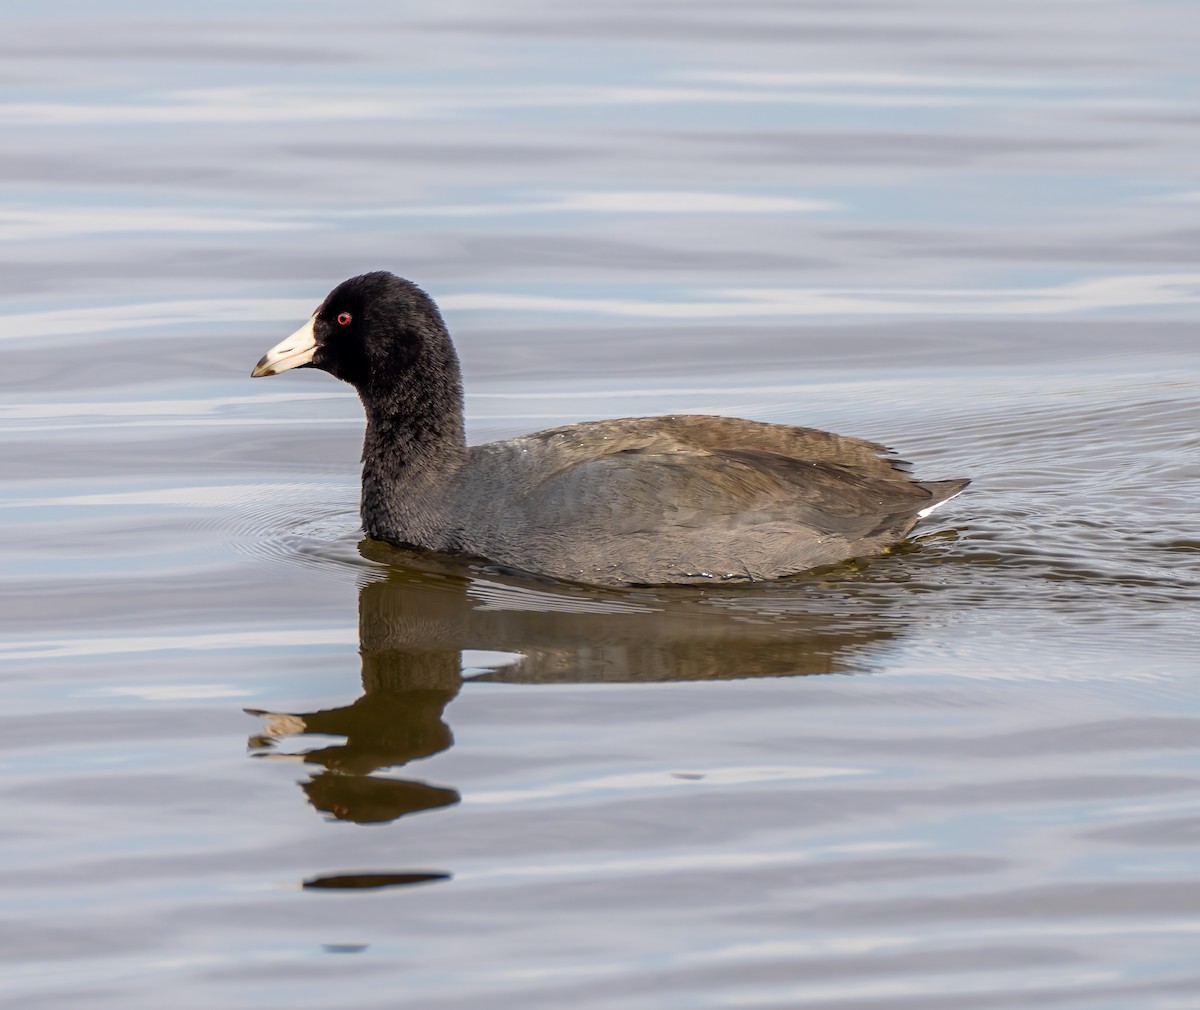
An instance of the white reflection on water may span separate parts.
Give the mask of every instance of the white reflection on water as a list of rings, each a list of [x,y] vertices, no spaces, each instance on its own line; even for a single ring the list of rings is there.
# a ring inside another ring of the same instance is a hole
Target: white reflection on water
[[[0,102],[0,124],[72,125],[234,124],[341,121],[348,122],[398,118],[422,119],[478,111],[644,106],[770,105],[891,109],[975,109],[987,105],[996,110],[1033,106],[1046,111],[1112,111],[1185,109],[1185,104],[1162,98],[1074,96],[953,94],[914,90],[906,93],[882,82],[878,91],[784,90],[777,87],[714,88],[669,86],[651,83],[631,85],[564,85],[554,88],[507,86],[481,89],[447,86],[435,90],[405,89],[389,93],[385,87],[362,91],[334,86],[319,91],[257,87],[179,90],[135,97],[122,102]]]
[[[342,215],[346,217],[481,217],[501,215],[519,215],[561,212],[644,214],[766,214],[818,212],[837,209],[840,205],[832,201],[778,196],[662,190],[648,191],[577,192],[545,200],[529,201],[508,199],[488,204],[426,205],[403,207],[386,207]]]
[[[870,287],[770,289],[736,288],[697,291],[694,299],[659,300],[490,292],[447,293],[436,300],[447,311],[525,312],[658,319],[703,319],[865,316],[959,316],[1036,315],[1111,311],[1130,308],[1165,308],[1200,304],[1200,273],[1118,275],[1037,287],[968,289]],[[210,301],[177,301],[41,311],[0,317],[0,340],[200,323],[278,321],[304,317],[324,291],[309,299],[214,299]]]
[[[194,650],[236,650],[274,648],[303,648],[357,644],[357,632],[343,627],[314,628],[259,629],[247,631],[192,634],[175,632],[156,636],[151,635],[53,640],[15,641],[0,650],[0,658],[8,661],[65,658],[74,658],[162,652],[186,652]]]
[[[265,393],[261,395],[230,395],[199,399],[195,398],[95,401],[46,402],[6,405],[0,414],[6,421],[70,418],[83,419],[146,417],[183,417],[195,419],[234,408],[268,403],[310,405],[317,400],[345,400],[346,393],[340,392],[323,392],[305,391]],[[275,418],[276,423],[304,423],[305,418],[291,419]]]
[[[268,230],[292,230],[306,227],[305,223],[276,219],[256,219],[238,215],[191,214],[172,208],[157,208],[150,210],[126,207],[119,208],[81,207],[65,209],[43,207],[35,209],[7,208],[0,210],[0,242],[59,236],[117,233],[128,234],[155,232],[171,234],[200,233],[232,233]]]
[[[708,786],[724,786],[782,782],[866,775],[870,773],[867,769],[848,767],[787,766],[783,767],[731,767],[708,769],[702,772],[674,773],[663,771],[652,771],[590,777],[574,777],[567,781],[547,784],[516,790],[485,790],[471,794],[467,802],[481,804],[522,804],[551,799],[584,800],[592,794],[607,792],[636,793],[664,789],[695,788],[702,784]]]
[[[1191,305],[1200,303],[1200,274],[1121,275],[1043,287],[971,289],[867,288],[817,289],[730,289],[713,291],[723,300],[659,302],[645,300],[578,298],[509,294],[461,294],[442,298],[444,307],[454,309],[564,312],[652,318],[708,318],[877,315],[1035,315],[1145,307]]]
[[[247,697],[257,692],[228,684],[175,684],[155,685],[145,684],[143,685],[115,685],[81,692],[82,696],[118,698],[131,698],[146,701],[176,701]]]
[[[315,299],[267,299],[215,298],[210,300],[178,300],[148,303],[131,302],[82,308],[56,309],[0,316],[0,339],[24,340],[32,337],[65,336],[145,327],[162,328],[183,324],[269,322],[308,316],[312,311]]]
[[[303,500],[321,490],[327,490],[327,486],[310,482],[157,487],[128,491],[63,495],[41,498],[28,498],[11,503],[5,507],[31,507],[40,509],[65,506],[77,507],[162,505],[167,506],[224,506],[240,504],[248,505],[276,498]]]
[[[815,843],[803,849],[745,849],[734,852],[708,853],[677,850],[643,856],[616,856],[609,858],[583,859],[564,857],[546,865],[515,865],[474,869],[463,873],[460,878],[482,883],[524,877],[536,878],[545,875],[555,878],[573,877],[596,878],[620,874],[649,874],[695,870],[759,870],[817,862],[839,855],[865,856],[921,850],[924,846],[919,842],[898,841],[857,846]],[[474,796],[464,802],[474,802]]]
[[[11,208],[0,210],[0,242],[77,235],[160,233],[174,234],[312,230],[359,219],[515,216],[548,213],[695,214],[772,214],[817,212],[837,209],[837,202],[793,197],[663,190],[659,191],[604,191],[569,193],[538,200],[506,199],[484,204],[383,206],[362,210],[324,211],[313,213],[268,213],[244,209],[219,213],[187,213],[174,208],[117,207]]]
[[[1066,89],[1098,89],[1114,87],[1112,81],[1078,79],[1067,82],[1051,77],[1034,77],[1015,75],[979,76],[904,72],[845,72],[723,71],[710,70],[706,71],[681,71],[670,75],[676,79],[738,84],[760,87],[786,87],[814,85],[830,85],[888,89],[903,87],[945,89],[957,92],[976,89],[1056,91]]]

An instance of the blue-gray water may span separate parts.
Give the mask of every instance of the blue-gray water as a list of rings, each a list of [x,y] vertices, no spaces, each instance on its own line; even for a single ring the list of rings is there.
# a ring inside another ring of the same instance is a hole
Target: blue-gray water
[[[1200,525],[1200,114],[1200,10],[1194,2],[790,3],[213,3],[194,11],[120,0],[10,12],[0,44],[0,667],[5,703],[0,718],[0,1002],[27,1010],[343,1008],[1064,1008],[1190,1010],[1200,1006]],[[603,594],[446,570],[358,542],[359,407],[349,389],[316,372],[251,383],[248,369],[344,276],[379,267],[415,278],[440,300],[465,362],[470,435],[481,441],[584,418],[696,410],[799,423],[885,441],[927,476],[976,479],[902,553],[776,587],[723,592]]]

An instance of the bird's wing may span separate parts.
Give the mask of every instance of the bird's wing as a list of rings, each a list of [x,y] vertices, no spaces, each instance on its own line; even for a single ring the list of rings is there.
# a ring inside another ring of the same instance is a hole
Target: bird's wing
[[[702,449],[685,445],[663,446],[653,444],[637,448],[617,448],[554,470],[528,490],[526,506],[545,521],[604,525],[615,531],[632,532],[684,528],[736,529],[784,522],[823,535],[852,539],[867,536],[914,513],[931,502],[931,493],[890,468],[886,477],[820,460],[801,459],[758,449]]]

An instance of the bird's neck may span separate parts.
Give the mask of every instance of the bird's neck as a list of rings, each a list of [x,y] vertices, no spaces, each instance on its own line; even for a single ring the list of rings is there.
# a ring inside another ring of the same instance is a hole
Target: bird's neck
[[[402,386],[386,396],[363,397],[367,420],[363,446],[362,515],[364,528],[370,536],[429,549],[448,549],[442,538],[440,520],[466,454],[461,384],[455,368],[439,368],[436,382],[421,381],[427,377],[409,373]]]

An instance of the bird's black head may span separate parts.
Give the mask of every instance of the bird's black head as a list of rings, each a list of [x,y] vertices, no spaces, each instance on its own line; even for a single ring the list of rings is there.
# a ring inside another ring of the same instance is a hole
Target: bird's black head
[[[432,299],[414,283],[382,270],[347,279],[332,290],[305,325],[266,353],[251,373],[254,377],[271,375],[297,367],[316,367],[355,386],[360,393],[384,392],[389,385],[403,381],[403,377],[422,357],[431,356],[438,364],[446,357],[453,363],[453,353],[441,315]]]

